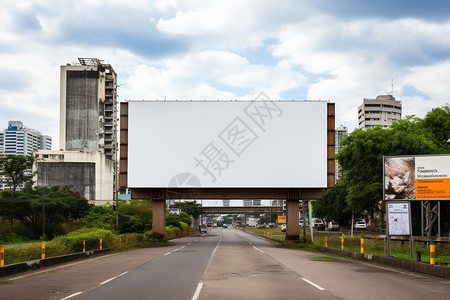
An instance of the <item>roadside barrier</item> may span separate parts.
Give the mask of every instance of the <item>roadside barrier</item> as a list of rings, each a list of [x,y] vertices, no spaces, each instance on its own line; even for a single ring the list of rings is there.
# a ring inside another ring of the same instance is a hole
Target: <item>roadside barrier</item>
[[[0,246],[0,267],[5,267],[5,246],[1,245]],[[40,259],[46,259],[46,242],[44,241],[42,241],[40,247]],[[103,246],[102,239],[99,239],[99,250],[103,250]],[[86,242],[87,241],[83,240],[83,253],[86,253]],[[90,250],[90,252],[94,251],[98,251],[96,250]],[[65,255],[70,255],[75,253],[70,253],[72,254],[67,254]],[[127,241],[128,243],[128,238]]]
[[[364,238],[361,238],[361,253],[364,253]]]

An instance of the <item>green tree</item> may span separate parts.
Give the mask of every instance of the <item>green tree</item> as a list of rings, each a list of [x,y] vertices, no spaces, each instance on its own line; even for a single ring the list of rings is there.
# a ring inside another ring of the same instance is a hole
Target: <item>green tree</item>
[[[34,187],[30,185],[26,185],[24,189],[16,192],[16,209],[15,218],[26,227],[31,229],[32,233],[32,238],[38,237],[44,232],[43,227],[43,205],[45,210],[45,231],[46,235],[51,236],[57,233],[62,233],[62,224],[71,219],[78,219],[87,213],[91,206],[87,200],[72,192],[67,187],[52,186],[48,188],[43,188],[38,186]],[[7,203],[12,196],[12,191],[4,191],[0,193],[0,204]],[[0,205],[0,215],[6,215],[8,212],[3,205]]]
[[[4,182],[12,187],[11,207],[10,211],[11,227],[13,226],[15,207],[14,209],[15,196],[17,187],[24,183],[31,182],[32,178],[32,174],[31,171],[34,160],[34,156],[16,155],[7,155],[0,158],[0,174],[4,176]]]
[[[201,204],[197,203],[194,201],[188,201],[184,202],[178,202],[174,204],[170,205],[172,206],[170,207],[179,208],[186,213],[191,216],[195,219],[197,219],[202,213],[203,212]]]
[[[325,190],[323,195],[323,199],[318,200],[314,203],[314,207],[315,215],[318,217],[339,222],[341,224],[347,224],[351,217],[352,213],[351,209],[346,200],[348,193],[348,186],[343,182],[338,182],[334,189],[329,189]]]
[[[422,122],[423,128],[434,135],[435,143],[441,147],[442,151],[441,153],[450,153],[450,146],[447,142],[450,138],[450,109],[449,104],[440,108],[435,108],[430,112],[426,115]]]

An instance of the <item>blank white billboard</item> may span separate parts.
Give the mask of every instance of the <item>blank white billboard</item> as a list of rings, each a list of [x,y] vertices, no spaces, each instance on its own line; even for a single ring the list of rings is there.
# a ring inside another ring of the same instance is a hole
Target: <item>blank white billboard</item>
[[[203,187],[240,188],[327,188],[327,103],[319,101],[158,101],[130,101],[128,114],[128,187],[133,188]]]

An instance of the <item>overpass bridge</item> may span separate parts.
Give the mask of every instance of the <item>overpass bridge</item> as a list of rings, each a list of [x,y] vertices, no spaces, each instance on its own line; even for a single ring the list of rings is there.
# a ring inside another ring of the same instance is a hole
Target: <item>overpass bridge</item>
[[[228,207],[202,207],[204,215],[213,214],[249,214],[247,215],[256,214],[254,215],[261,214],[283,214],[283,206],[237,206],[233,207],[232,205]]]

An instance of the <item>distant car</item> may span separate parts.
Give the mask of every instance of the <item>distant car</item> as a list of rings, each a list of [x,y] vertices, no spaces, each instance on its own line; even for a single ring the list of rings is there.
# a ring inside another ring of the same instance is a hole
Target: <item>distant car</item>
[[[367,227],[366,222],[364,221],[357,221],[355,224],[355,229],[366,229]]]
[[[299,226],[302,227],[304,226],[304,222],[303,219],[300,219],[299,222]]]
[[[314,227],[318,230],[325,230],[325,225],[322,220],[323,219],[316,219],[314,223]]]
[[[338,222],[332,221],[328,223],[327,229],[331,231],[336,230],[334,231],[338,231],[340,227]]]
[[[222,228],[228,228],[228,225],[226,224],[224,224],[223,223]]]
[[[205,225],[201,225],[200,228],[200,232],[203,233],[207,233],[208,230],[206,226]]]
[[[212,227],[213,226],[212,223],[207,223],[207,227]]]
[[[286,224],[282,224],[281,229],[282,232],[286,232]]]

